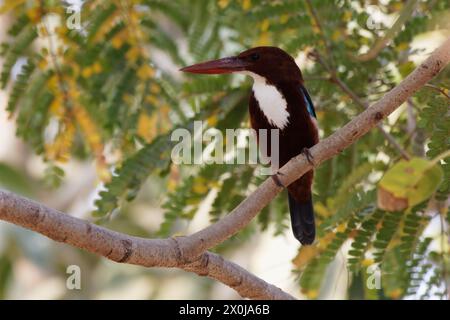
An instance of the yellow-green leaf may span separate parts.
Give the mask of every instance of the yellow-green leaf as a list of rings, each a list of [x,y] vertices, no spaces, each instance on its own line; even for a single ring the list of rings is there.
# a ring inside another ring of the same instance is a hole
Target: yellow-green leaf
[[[413,158],[409,161],[401,160],[385,173],[378,186],[378,206],[382,209],[390,211],[402,210],[415,205],[430,197],[438,188],[443,178],[443,172],[439,165],[434,165],[435,162],[420,158]]]

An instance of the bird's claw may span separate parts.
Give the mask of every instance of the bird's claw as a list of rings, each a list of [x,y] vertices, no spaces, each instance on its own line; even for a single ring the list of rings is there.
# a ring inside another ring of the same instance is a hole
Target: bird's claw
[[[280,172],[278,172],[272,175],[271,176],[276,185],[281,188],[285,188],[285,187],[280,180],[278,176],[279,175],[284,175]]]
[[[313,166],[314,168],[315,164],[313,160],[315,159],[314,158],[311,153],[309,149],[305,147],[305,148],[302,149],[302,154],[304,154],[309,164]]]

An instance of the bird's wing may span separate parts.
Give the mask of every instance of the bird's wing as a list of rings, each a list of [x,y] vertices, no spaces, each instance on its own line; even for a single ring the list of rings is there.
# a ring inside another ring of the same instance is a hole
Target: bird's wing
[[[317,118],[316,115],[313,103],[309,94],[307,90],[304,86],[301,86],[300,88],[305,101],[306,106],[309,114],[315,118]]]

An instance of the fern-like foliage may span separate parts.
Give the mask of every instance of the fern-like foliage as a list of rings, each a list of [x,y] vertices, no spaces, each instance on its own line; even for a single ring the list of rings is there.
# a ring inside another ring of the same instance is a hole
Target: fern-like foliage
[[[120,206],[120,200],[125,200],[130,201],[135,198],[143,182],[151,172],[158,170],[163,170],[167,168],[170,162],[170,153],[173,145],[170,141],[168,136],[160,136],[151,143],[145,146],[134,155],[126,160],[121,167],[113,176],[110,182],[105,185],[106,190],[99,193],[101,198],[96,201],[97,211],[97,216],[102,216],[112,211]]]

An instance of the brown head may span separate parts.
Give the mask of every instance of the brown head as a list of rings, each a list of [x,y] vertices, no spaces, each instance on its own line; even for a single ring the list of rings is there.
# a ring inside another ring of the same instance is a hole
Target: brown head
[[[280,48],[267,46],[253,48],[242,52],[236,56],[229,57],[205,62],[182,68],[181,71],[186,72],[204,74],[240,73],[256,74],[264,78],[271,83],[277,83],[285,81],[301,81],[302,78],[300,70],[292,57]]]

